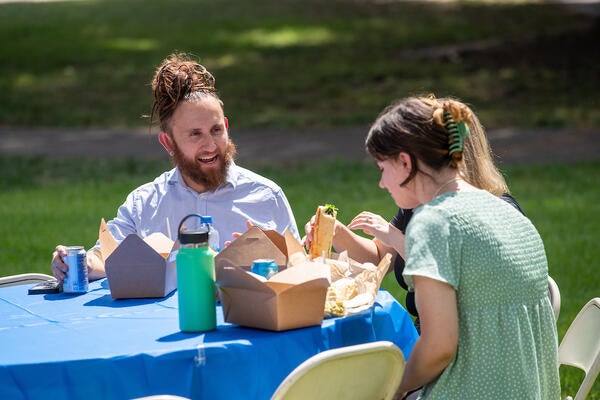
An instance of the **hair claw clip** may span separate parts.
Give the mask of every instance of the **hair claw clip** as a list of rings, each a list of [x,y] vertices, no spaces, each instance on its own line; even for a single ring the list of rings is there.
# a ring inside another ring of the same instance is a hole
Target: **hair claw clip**
[[[463,152],[463,144],[464,138],[470,134],[470,130],[464,121],[461,121],[457,123],[453,120],[452,116],[449,112],[445,112],[443,117],[444,123],[446,128],[449,133],[449,156],[456,152]]]

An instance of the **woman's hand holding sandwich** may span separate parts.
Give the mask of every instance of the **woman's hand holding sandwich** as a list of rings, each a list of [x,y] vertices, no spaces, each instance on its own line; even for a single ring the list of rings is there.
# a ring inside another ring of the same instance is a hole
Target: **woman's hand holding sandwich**
[[[306,249],[310,249],[313,239],[316,219],[316,215],[313,215],[310,220],[306,223],[304,228],[305,230],[305,235],[302,239],[302,243]],[[334,224],[333,235],[333,245],[337,252],[337,247],[335,243],[337,235],[343,235],[343,232],[339,232],[347,228],[343,223],[336,219]]]
[[[400,254],[404,256],[404,236],[401,231],[394,227],[379,215],[365,211],[363,211],[353,218],[348,227],[338,220],[335,221],[333,240],[333,248],[338,252],[347,251],[349,256],[353,259],[359,262],[370,262],[374,264],[378,263],[383,255],[390,252],[394,257],[399,250],[384,243],[397,243],[401,250]],[[305,236],[303,239],[303,245],[309,250],[312,243],[316,216],[313,216],[305,226]],[[353,230],[361,230],[366,234],[374,236],[374,240],[356,234]]]

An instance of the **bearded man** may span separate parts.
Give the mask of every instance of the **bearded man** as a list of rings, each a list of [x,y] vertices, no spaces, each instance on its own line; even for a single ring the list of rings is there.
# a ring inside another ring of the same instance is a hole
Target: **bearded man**
[[[175,168],[161,174],[152,182],[144,184],[130,193],[114,219],[107,223],[108,228],[118,243],[133,232],[143,238],[155,232],[160,232],[176,240],[180,221],[188,214],[210,215],[221,240],[220,247],[251,225],[284,233],[287,229],[299,239],[296,223],[289,203],[282,189],[270,180],[235,164],[236,149],[228,134],[229,123],[224,114],[224,106],[216,91],[214,77],[205,67],[194,61],[187,54],[172,54],[158,67],[152,81],[154,98],[150,119],[150,124],[157,117],[160,128],[158,139],[171,158]],[[105,277],[104,264],[98,244],[87,252],[89,280]],[[52,266],[53,275],[62,283],[68,268],[63,261],[66,251],[64,245],[58,245],[53,255]]]

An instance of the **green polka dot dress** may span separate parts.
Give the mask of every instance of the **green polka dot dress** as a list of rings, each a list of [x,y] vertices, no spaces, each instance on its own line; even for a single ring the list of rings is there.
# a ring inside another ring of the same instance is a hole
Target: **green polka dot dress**
[[[560,384],[557,359],[557,333],[552,309],[547,294],[547,263],[543,244],[537,231],[531,222],[510,205],[485,191],[474,190],[447,193],[416,209],[408,228],[406,238],[407,260],[404,275],[409,287],[413,288],[412,275],[424,276],[447,283],[456,289],[459,321],[459,342],[456,356],[436,381],[423,388],[421,399],[536,399],[545,400],[560,399]]]

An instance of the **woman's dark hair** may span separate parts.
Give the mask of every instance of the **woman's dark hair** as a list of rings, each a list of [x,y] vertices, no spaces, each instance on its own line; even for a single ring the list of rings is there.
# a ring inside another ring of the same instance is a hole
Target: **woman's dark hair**
[[[400,101],[389,106],[383,110],[371,127],[366,139],[365,144],[367,150],[373,158],[380,161],[397,157],[399,153],[404,152],[409,155],[413,167],[409,175],[401,185],[405,184],[412,180],[419,171],[419,162],[423,163],[436,170],[448,165],[453,168],[458,168],[462,160],[462,150],[449,155],[450,141],[450,134],[444,123],[443,118],[444,113],[449,113],[455,122],[463,121],[468,122],[471,115],[470,109],[465,105],[457,101],[448,99],[443,101],[427,98],[412,97]]]

